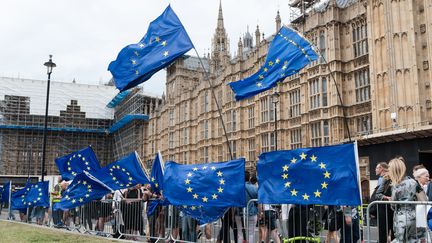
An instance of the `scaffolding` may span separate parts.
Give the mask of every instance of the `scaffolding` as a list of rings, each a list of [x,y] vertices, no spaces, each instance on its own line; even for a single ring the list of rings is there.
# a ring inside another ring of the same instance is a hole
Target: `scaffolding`
[[[46,156],[46,169],[48,175],[57,175],[58,171],[54,161],[58,157],[91,145],[97,156],[102,166],[136,150],[140,156],[144,156],[144,142],[146,125],[149,115],[160,103],[160,99],[145,93],[138,87],[120,95],[113,85],[92,85],[69,83],[51,82],[51,86],[48,120]],[[42,152],[46,90],[46,81],[0,77],[0,175],[41,175]]]

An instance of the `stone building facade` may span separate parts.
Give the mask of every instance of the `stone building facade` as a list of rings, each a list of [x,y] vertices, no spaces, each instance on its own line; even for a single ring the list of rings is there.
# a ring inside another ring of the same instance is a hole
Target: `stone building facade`
[[[202,66],[198,58],[187,56],[177,61],[167,69],[166,94],[160,107],[151,115],[146,132],[148,138],[145,142],[146,160],[151,160],[154,153],[160,150],[165,160],[174,160],[180,163],[197,163],[207,161],[223,161],[231,158],[226,140],[229,142],[233,157],[245,157],[249,168],[253,168],[258,156],[262,152],[278,149],[291,149],[335,144],[358,140],[364,178],[369,176],[369,172],[378,162],[387,161],[397,154],[405,157],[410,166],[416,163],[432,163],[432,145],[431,72],[429,64],[432,60],[432,19],[425,16],[432,16],[432,6],[424,0],[357,0],[345,1],[330,0],[326,1],[291,1],[292,7],[299,9],[300,15],[289,24],[314,43],[323,57],[304,68],[300,73],[285,79],[280,86],[236,103],[228,83],[247,77],[257,71],[264,62],[266,53],[273,36],[264,37],[257,26],[254,39],[249,31],[240,38],[235,57],[230,54],[221,6],[219,10],[216,30],[213,38],[211,55],[202,58]],[[281,27],[281,20],[278,12],[275,21],[275,31]],[[222,114],[227,136],[223,132],[218,106]]]

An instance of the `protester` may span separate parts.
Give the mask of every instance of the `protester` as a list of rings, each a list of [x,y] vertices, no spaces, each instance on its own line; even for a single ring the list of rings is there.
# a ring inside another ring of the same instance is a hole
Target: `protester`
[[[246,196],[246,202],[248,203],[247,208],[247,214],[248,218],[247,227],[248,242],[255,242],[255,228],[257,223],[257,219],[258,211],[257,202],[250,202],[250,200],[255,199],[257,199],[258,188],[256,184],[256,177],[255,175],[251,176],[248,170],[245,173],[245,178],[246,182],[245,186]]]
[[[263,219],[264,221],[265,229],[263,237],[263,239],[265,243],[269,242],[269,239],[272,238],[274,243],[280,243],[280,239],[278,233],[276,225],[276,218],[277,213],[273,206],[268,204],[261,204],[259,208],[259,217]]]
[[[394,158],[389,163],[389,177],[393,186],[392,191],[392,201],[416,201],[417,198],[416,194],[422,190],[417,182],[413,179],[406,176],[406,167],[404,161],[400,158]],[[392,242],[398,243],[413,242],[417,242],[425,237],[425,232],[416,232],[416,214],[415,205],[405,205],[400,207],[396,206],[394,208],[394,222],[393,227],[395,236],[395,240]]]
[[[381,162],[379,163],[378,163],[375,169],[376,176],[378,176],[378,179],[377,188],[381,185],[383,181],[383,177],[386,172],[387,172],[388,168],[388,164],[385,162]]]
[[[62,226],[62,221],[63,211],[59,209],[54,209],[56,203],[60,202],[61,198],[61,194],[62,190],[61,185],[62,181],[63,181],[61,176],[57,178],[57,183],[54,187],[54,189],[51,193],[52,211],[52,215],[54,227],[58,227]]]

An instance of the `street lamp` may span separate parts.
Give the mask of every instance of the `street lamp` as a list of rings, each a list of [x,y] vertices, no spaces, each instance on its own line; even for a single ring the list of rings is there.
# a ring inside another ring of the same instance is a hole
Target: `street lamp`
[[[277,103],[279,102],[279,98],[280,94],[278,92],[274,92],[271,97],[272,97],[272,102],[274,106],[274,127],[275,145],[275,150],[278,150],[277,141]]]
[[[57,66],[56,65],[52,60],[52,55],[49,55],[49,61],[44,63],[44,66],[48,67],[47,68],[47,73],[48,77],[47,84],[47,92],[46,99],[45,116],[44,122],[43,139],[42,159],[42,163],[41,180],[44,181],[44,175],[46,174],[45,167],[46,152],[47,134],[48,111],[49,105],[50,82],[50,78],[53,68]]]

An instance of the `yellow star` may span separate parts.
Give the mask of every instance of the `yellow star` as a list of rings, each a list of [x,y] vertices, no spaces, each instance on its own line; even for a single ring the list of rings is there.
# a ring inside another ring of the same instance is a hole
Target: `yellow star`
[[[305,193],[303,196],[304,201],[305,200],[309,200],[309,196]]]
[[[152,176],[151,181],[154,182],[155,180],[154,176],[153,178]]]
[[[92,189],[89,189],[86,191],[91,192],[92,192]]]
[[[189,187],[186,189],[188,190],[186,191],[191,193],[193,189],[194,188]]]
[[[167,52],[166,50],[163,54],[164,57],[167,57],[169,54],[168,50]]]
[[[167,45],[167,41],[163,41],[161,44],[162,46],[166,46]]]
[[[137,70],[135,70],[135,74],[138,75],[139,75],[139,71]]]
[[[327,171],[323,174],[325,178],[330,178],[330,176],[331,174]]]
[[[129,177],[128,180],[131,181],[134,179],[131,177]]]
[[[220,179],[219,181],[221,185],[224,185],[225,184],[225,180],[224,179]]]
[[[222,193],[223,192],[223,188],[221,187],[218,188],[218,193]]]
[[[207,197],[203,197],[202,200],[204,202],[208,202],[208,198]]]
[[[220,171],[218,171],[217,174],[218,177],[222,177],[223,175],[224,174]]]
[[[83,202],[83,198],[81,198],[80,197],[79,202]]]
[[[283,171],[288,171],[289,166],[287,165],[285,165],[281,168],[283,168]]]
[[[317,190],[315,193],[314,191],[315,197],[320,197],[321,193],[321,192]]]
[[[141,48],[145,47],[144,46],[144,44],[140,43],[139,46]]]
[[[155,183],[155,187],[158,188],[159,187],[158,183]]]
[[[290,187],[291,183],[292,182],[286,182],[285,185],[285,187]]]
[[[261,82],[257,82],[256,85],[258,87],[262,87],[262,83]]]
[[[197,171],[198,169],[199,168],[195,167],[194,166],[193,171]]]
[[[216,168],[217,167],[213,166],[212,165],[211,170],[216,170]]]
[[[307,156],[303,151],[301,155],[300,154],[301,160],[305,160]]]
[[[288,63],[288,61],[284,61],[284,63],[282,64],[287,65]]]
[[[192,175],[192,173],[190,172],[186,175],[189,177],[193,176]]]
[[[91,167],[87,167],[87,170],[91,170]]]
[[[72,201],[73,205],[76,201],[74,198]]]
[[[202,169],[205,170],[207,169],[207,166],[203,166]]]
[[[259,78],[260,80],[264,78],[264,76],[263,75],[259,75]]]
[[[324,183],[321,183],[322,189],[326,188],[327,189],[328,184],[326,182],[322,182]]]
[[[136,51],[134,51],[134,54],[137,56],[139,56],[139,53]]]
[[[215,194],[213,194],[212,197],[213,199],[217,199],[218,196]]]
[[[282,68],[282,70],[284,70],[288,67],[284,65]]]
[[[191,206],[191,210],[196,210],[196,206]]]
[[[160,42],[160,38],[158,37],[156,37],[155,40],[156,42]]]
[[[136,65],[136,60],[131,60],[132,64],[135,65]]]
[[[190,184],[190,180],[188,179],[186,179],[185,182],[185,184]]]
[[[263,71],[266,72],[268,71],[268,68],[264,68]]]
[[[198,199],[198,194],[195,193],[194,195],[193,193],[193,197],[194,199]]]
[[[267,64],[270,66],[274,65],[273,64],[273,62],[271,61]]]
[[[68,170],[71,171],[71,167],[68,167]]]
[[[313,154],[310,158],[312,162],[316,162],[317,157],[314,155]]]
[[[325,169],[326,167],[326,165],[325,164],[321,162],[319,165],[321,169]]]
[[[88,185],[87,188],[91,188],[91,185]]]
[[[86,185],[87,183],[87,181],[83,181],[83,183],[81,184]]]
[[[297,192],[294,188],[292,191],[291,189],[291,195],[293,196],[297,196],[297,194],[298,190]]]
[[[283,180],[284,179],[288,179],[288,175],[289,174],[285,173],[283,174],[282,175]]]
[[[89,194],[85,194],[85,197],[88,198],[89,196]]]
[[[276,59],[275,62],[277,64],[281,63],[280,62],[280,59]]]
[[[116,178],[116,177],[112,177],[112,178],[115,182]]]
[[[291,163],[296,163],[297,161],[297,159],[296,158],[292,158],[291,161]]]

